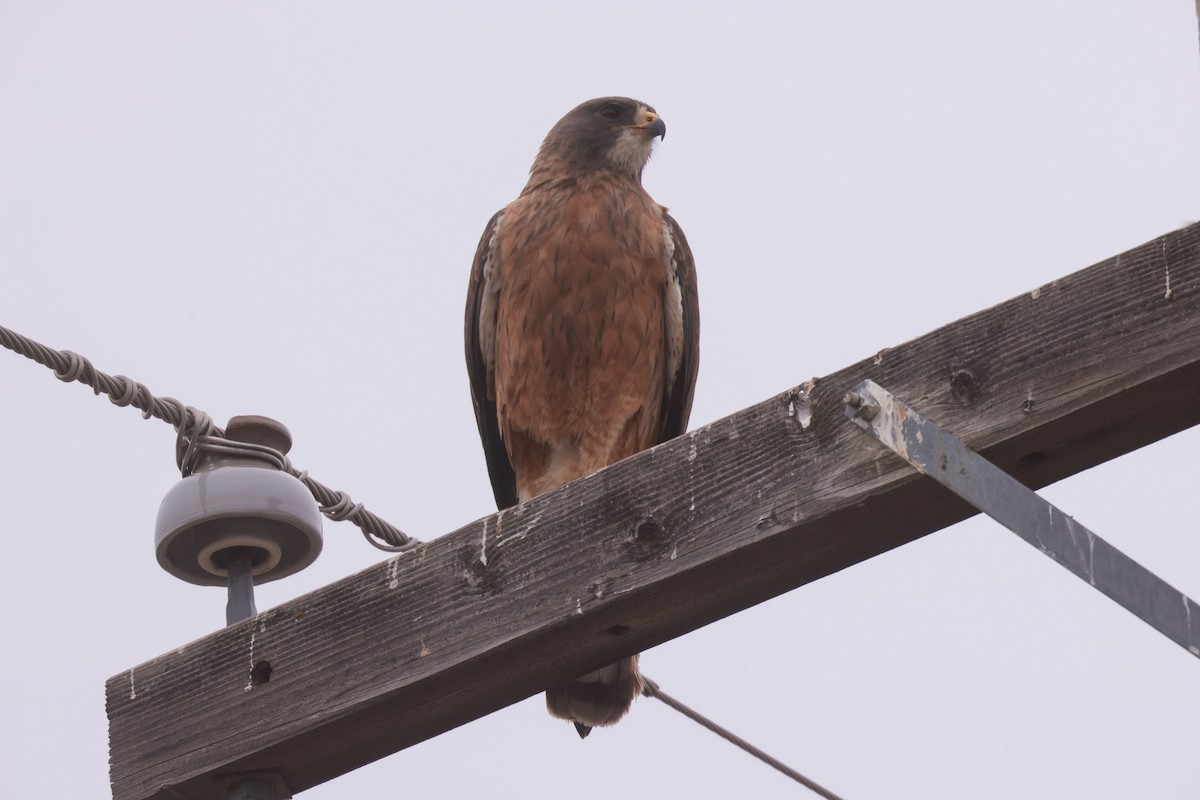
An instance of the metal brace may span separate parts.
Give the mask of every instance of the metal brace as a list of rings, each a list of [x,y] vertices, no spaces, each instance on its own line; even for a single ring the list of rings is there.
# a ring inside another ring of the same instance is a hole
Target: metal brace
[[[931,477],[997,521],[1184,648],[1200,658],[1200,606],[983,457],[966,447],[961,440],[934,424],[873,381],[865,380],[844,396],[846,416],[925,475]]]

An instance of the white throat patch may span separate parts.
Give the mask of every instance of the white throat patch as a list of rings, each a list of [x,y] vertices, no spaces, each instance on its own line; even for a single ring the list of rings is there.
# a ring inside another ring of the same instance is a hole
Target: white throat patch
[[[640,174],[651,154],[653,137],[647,137],[642,131],[632,128],[623,128],[620,133],[615,143],[608,152],[608,159],[616,171],[636,176]],[[641,117],[645,110],[645,106],[639,106],[636,116]]]

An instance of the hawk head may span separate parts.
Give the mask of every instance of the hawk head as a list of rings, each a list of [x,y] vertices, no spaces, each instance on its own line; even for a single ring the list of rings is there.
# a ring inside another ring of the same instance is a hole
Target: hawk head
[[[665,137],[666,125],[653,108],[637,100],[623,97],[606,97],[586,101],[565,115],[549,132],[542,145],[531,172],[537,173],[547,169],[565,172],[571,176],[598,171],[609,171],[640,181],[642,171],[650,156],[653,138]]]

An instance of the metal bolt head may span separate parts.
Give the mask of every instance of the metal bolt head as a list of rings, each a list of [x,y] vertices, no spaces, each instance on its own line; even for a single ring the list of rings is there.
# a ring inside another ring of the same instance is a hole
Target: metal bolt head
[[[872,420],[877,414],[879,410],[878,406],[870,402],[857,392],[849,391],[843,397],[843,403],[850,409],[855,409],[852,413],[847,412],[851,418],[866,421]]]

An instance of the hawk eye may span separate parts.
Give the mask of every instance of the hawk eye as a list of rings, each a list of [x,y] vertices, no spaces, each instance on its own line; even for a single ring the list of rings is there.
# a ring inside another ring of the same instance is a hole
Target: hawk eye
[[[623,110],[621,106],[613,103],[609,103],[601,107],[600,112],[601,116],[608,120],[617,120],[622,114]]]

